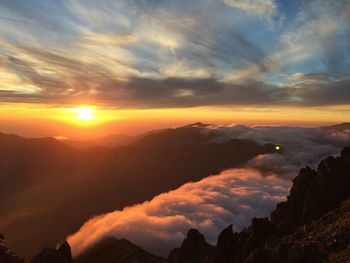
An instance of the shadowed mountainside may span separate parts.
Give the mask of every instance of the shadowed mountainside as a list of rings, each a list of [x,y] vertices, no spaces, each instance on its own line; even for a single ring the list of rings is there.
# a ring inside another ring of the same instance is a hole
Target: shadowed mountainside
[[[232,140],[222,143],[210,142],[209,138],[201,132],[201,128],[190,126],[165,130],[154,134],[150,134],[126,146],[114,148],[95,147],[84,150],[78,150],[52,138],[28,139],[13,135],[0,134],[0,227],[4,232],[8,242],[18,253],[27,257],[37,253],[42,247],[51,246],[64,239],[67,235],[76,231],[91,216],[122,208],[129,205],[147,200],[158,194],[176,188],[189,181],[197,181],[209,175],[218,173],[228,168],[241,165],[259,154],[275,152],[273,144],[260,145],[250,140]]]

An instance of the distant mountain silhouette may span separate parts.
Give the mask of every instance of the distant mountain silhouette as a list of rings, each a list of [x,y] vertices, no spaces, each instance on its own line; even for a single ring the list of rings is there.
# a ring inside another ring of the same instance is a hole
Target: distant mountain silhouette
[[[350,146],[342,150],[340,157],[329,157],[321,161],[316,171],[307,167],[300,170],[299,175],[295,178],[287,201],[279,203],[276,208],[271,214],[271,221],[267,218],[253,218],[250,226],[238,233],[234,233],[231,225],[222,231],[215,246],[207,244],[203,235],[194,229],[189,230],[186,238],[180,247],[173,250],[165,261],[169,263],[258,263],[277,263],[284,262],[291,263],[336,262],[343,263],[350,262],[350,187]],[[128,251],[124,246],[121,251],[116,247],[108,247],[101,242],[93,245],[99,249],[101,257],[113,255],[118,255],[118,257],[110,257],[109,262],[120,262],[115,260],[124,256],[122,251]],[[104,262],[97,257],[92,260],[87,249],[80,257],[79,263],[93,263]],[[134,245],[129,244],[130,250]],[[149,261],[134,261],[138,262],[151,262]],[[135,262],[130,260],[124,262]]]
[[[92,216],[115,210],[150,199],[154,196],[178,187],[189,181],[196,181],[212,174],[216,174],[225,169],[241,165],[259,154],[275,152],[274,145],[270,144],[260,145],[250,140],[233,140],[223,143],[213,143],[202,131],[201,126],[197,125],[165,130],[147,135],[125,146],[113,148],[101,147],[94,147],[84,150],[79,150],[53,138],[28,139],[14,135],[0,134],[0,228],[4,233],[9,244],[22,255],[27,257],[36,253],[45,246],[52,246],[63,239],[69,234],[77,231],[82,224]]]
[[[148,135],[153,134],[159,133],[168,129],[161,129],[157,130],[153,130],[133,136],[124,134],[112,134],[105,136],[101,138],[89,140],[77,140],[65,139],[61,141],[71,146],[78,149],[86,149],[94,147],[108,147],[110,148],[124,146],[128,145]]]
[[[320,127],[323,129],[334,130],[341,130],[350,129],[350,123],[340,123],[342,124],[338,124],[329,126],[324,126]]]

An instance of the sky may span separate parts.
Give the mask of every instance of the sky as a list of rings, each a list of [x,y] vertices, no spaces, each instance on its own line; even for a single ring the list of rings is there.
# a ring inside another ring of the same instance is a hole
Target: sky
[[[198,121],[222,123],[319,125],[346,121],[350,115],[350,2],[345,0],[310,0],[306,1],[262,0],[118,0],[88,0],[42,1],[0,0],[0,131],[32,135],[68,135],[77,136],[82,133],[91,136],[102,133],[124,132],[137,133],[143,129]],[[75,108],[84,106],[94,111],[94,121],[82,121],[77,118]]]

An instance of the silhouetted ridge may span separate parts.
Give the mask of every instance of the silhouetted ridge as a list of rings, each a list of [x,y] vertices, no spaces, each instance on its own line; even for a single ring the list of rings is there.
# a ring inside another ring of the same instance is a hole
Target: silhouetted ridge
[[[44,248],[40,254],[34,257],[33,258],[30,263],[71,263],[73,262],[70,245],[66,241],[62,243],[58,249],[50,248]]]
[[[300,170],[299,174],[293,181],[293,186],[286,202],[278,203],[276,210],[271,213],[272,222],[278,225],[285,224],[292,225],[305,223],[320,216],[330,210],[340,205],[342,201],[350,196],[350,159],[350,148],[349,147],[342,149],[340,157],[335,158],[330,156],[320,162],[317,171],[315,171],[307,167]]]
[[[187,234],[186,238],[183,242],[180,248],[172,250],[168,258],[168,262],[176,263],[177,262],[191,263],[192,262],[207,262],[210,258],[213,251],[213,246],[207,244],[205,238],[203,234],[199,233],[199,231],[195,229],[190,229]]]
[[[165,262],[165,259],[153,255],[147,252],[140,247],[136,245],[125,239],[117,239],[113,237],[107,237],[102,240],[96,244],[89,248],[76,258],[76,263],[112,263],[124,263],[128,262],[137,263],[158,263]]]

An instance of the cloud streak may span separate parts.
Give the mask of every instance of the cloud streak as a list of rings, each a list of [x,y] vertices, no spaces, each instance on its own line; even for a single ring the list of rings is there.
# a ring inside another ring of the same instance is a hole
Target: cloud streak
[[[111,106],[117,104],[121,107],[182,107],[224,105],[237,106],[242,105],[303,106],[348,105],[350,101],[347,87],[349,83],[349,58],[347,42],[350,29],[347,25],[349,4],[345,1],[337,1],[334,5],[315,0],[302,4],[295,9],[295,15],[286,13],[285,3],[269,0],[250,1],[246,0],[235,0],[175,1],[148,1],[144,0],[122,1],[72,1],[49,3],[35,2],[31,3],[16,1],[2,1],[1,6],[7,16],[0,14],[0,18],[3,22],[0,27],[0,63],[1,71],[12,75],[11,79],[1,79],[1,101],[53,103],[68,104],[72,99],[83,100],[88,98]],[[316,82],[305,76],[327,76]],[[26,92],[23,86],[33,86],[30,92]],[[283,16],[288,20],[284,24],[278,22]],[[271,28],[268,24],[276,24]]]

